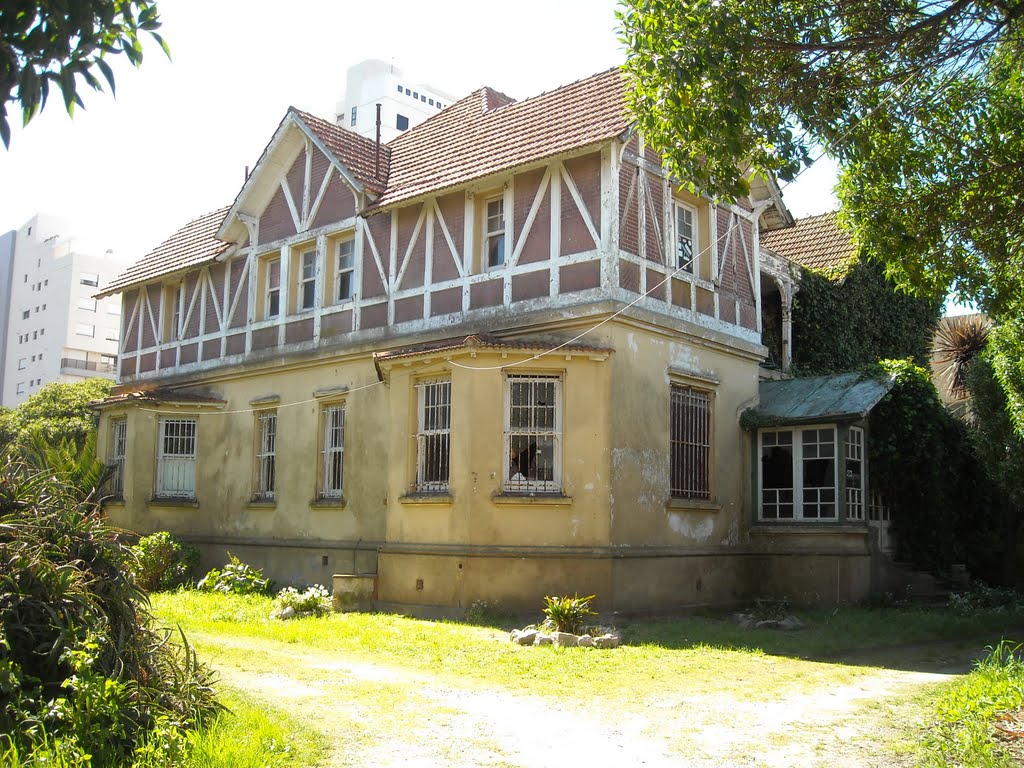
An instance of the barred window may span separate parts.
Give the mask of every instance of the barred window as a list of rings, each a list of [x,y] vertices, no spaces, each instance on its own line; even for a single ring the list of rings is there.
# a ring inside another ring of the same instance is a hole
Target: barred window
[[[417,385],[419,422],[417,433],[417,469],[416,490],[423,492],[435,492],[448,490],[451,416],[451,381],[446,379],[423,382]]]
[[[125,418],[111,420],[111,448],[109,465],[112,469],[110,480],[110,492],[113,497],[119,499],[123,498],[124,492],[124,474],[126,451],[127,423]]]
[[[672,385],[670,397],[670,495],[674,498],[700,499],[709,500],[711,496],[711,393],[681,385]]]
[[[276,431],[277,415],[276,411],[263,411],[256,414],[258,439],[257,452],[257,472],[255,498],[265,500],[271,500],[275,497],[276,469]]]
[[[344,443],[345,417],[345,410],[344,405],[333,405],[323,408],[322,415],[323,447],[322,454],[322,476],[321,497],[340,499],[343,493]]]
[[[506,377],[505,447],[509,462],[504,489],[511,493],[561,492],[561,380],[560,376],[510,375]]]
[[[195,474],[197,421],[193,419],[160,419],[156,496],[193,498],[195,494]]]

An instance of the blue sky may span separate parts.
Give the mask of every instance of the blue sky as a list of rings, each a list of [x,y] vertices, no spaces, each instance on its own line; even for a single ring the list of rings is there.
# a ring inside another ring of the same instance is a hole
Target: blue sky
[[[620,64],[625,55],[615,33],[614,0],[519,0],[512,5],[492,6],[463,0],[344,2],[255,3],[238,0],[164,0],[159,5],[173,59],[169,62],[155,44],[148,45],[142,67],[136,71],[123,61],[115,62],[117,96],[84,91],[85,109],[69,119],[58,97],[25,129],[15,126],[10,150],[0,152],[0,232],[18,227],[39,210],[70,217],[82,238],[137,259],[190,219],[231,202],[243,181],[245,167],[254,165],[290,104],[330,119],[343,92],[346,68],[368,57],[392,61],[409,75],[460,97],[485,84],[522,99]],[[787,204],[798,217],[833,209],[834,167],[820,162],[784,191]]]

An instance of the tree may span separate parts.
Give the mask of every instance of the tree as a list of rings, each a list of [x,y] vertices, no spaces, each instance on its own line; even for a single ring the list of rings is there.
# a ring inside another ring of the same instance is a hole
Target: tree
[[[95,73],[96,69],[114,94],[116,81],[105,57],[123,53],[133,65],[138,66],[144,56],[139,34],[146,31],[169,56],[169,49],[157,31],[161,24],[155,2],[143,0],[0,0],[0,137],[6,147],[11,142],[7,103],[19,102],[23,123],[27,124],[46,104],[51,85],[60,89],[67,112],[72,115],[76,105],[85,108],[79,93],[79,77],[94,90],[104,90]]]
[[[30,446],[37,435],[52,446],[66,439],[74,442],[76,446],[81,447],[90,433],[95,430],[95,417],[88,403],[109,396],[112,383],[106,379],[95,378],[73,383],[51,383],[44,386],[21,405],[0,415],[0,439],[4,444],[15,440],[24,448]]]
[[[1024,0],[900,0],[888,3],[828,0],[626,0],[620,18],[627,51],[628,94],[640,131],[664,156],[671,173],[702,192],[728,200],[744,194],[752,168],[792,180],[819,147],[839,161],[842,219],[869,257],[885,265],[887,274],[905,289],[933,296],[952,290],[962,299],[976,301],[1001,327],[1024,307],[1024,78]],[[1020,432],[1024,436],[1024,385],[1012,392],[1021,372],[995,365]],[[1024,347],[1024,328],[1006,330],[1005,347]]]

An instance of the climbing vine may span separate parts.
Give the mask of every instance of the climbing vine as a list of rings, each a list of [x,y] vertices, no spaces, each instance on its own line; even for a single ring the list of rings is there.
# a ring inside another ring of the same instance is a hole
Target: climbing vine
[[[827,275],[803,269],[799,289],[794,299],[793,312],[793,368],[798,374],[809,375],[834,373],[858,369],[882,359],[912,358],[918,365],[927,366],[932,336],[941,312],[942,300],[915,297],[901,292],[883,275],[881,267],[863,260],[844,267],[845,273]]]

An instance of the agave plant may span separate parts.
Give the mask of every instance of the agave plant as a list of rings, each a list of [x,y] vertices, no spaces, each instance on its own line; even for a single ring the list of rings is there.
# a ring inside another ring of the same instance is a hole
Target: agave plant
[[[577,634],[582,632],[588,617],[598,615],[590,609],[590,604],[596,595],[581,597],[577,593],[573,596],[544,596],[545,606],[543,610],[546,617],[546,624],[550,624],[556,631]]]
[[[943,319],[936,332],[933,347],[938,377],[952,396],[960,398],[968,395],[968,372],[970,364],[985,348],[990,328],[990,324],[986,317],[980,314],[949,317]]]

